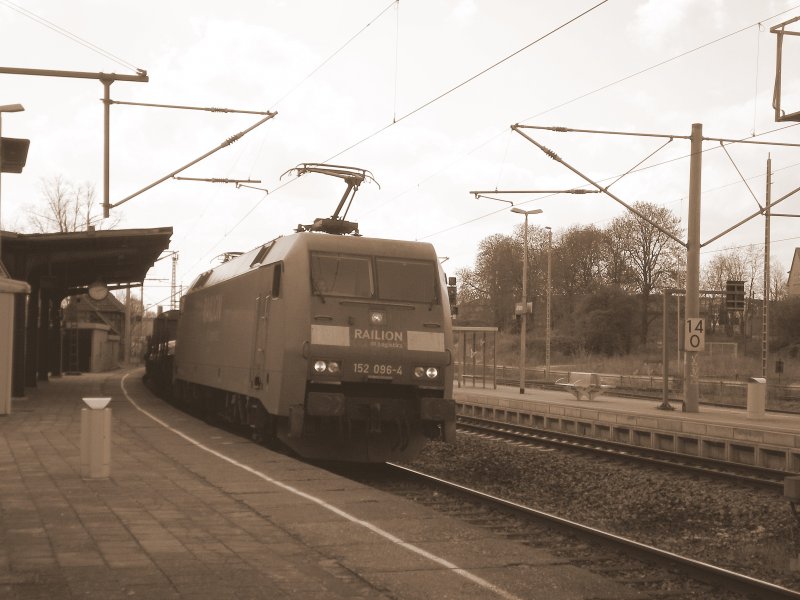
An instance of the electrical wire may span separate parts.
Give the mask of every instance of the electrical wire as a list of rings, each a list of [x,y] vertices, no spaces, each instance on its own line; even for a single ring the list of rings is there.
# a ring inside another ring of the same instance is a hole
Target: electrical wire
[[[581,18],[610,0],[601,0],[600,2],[565,22],[521,48],[446,91],[426,102],[361,140],[321,162],[330,162],[340,155],[357,146],[399,122],[424,109],[505,62]],[[395,0],[383,10],[383,11],[349,40],[338,50],[313,71],[299,84],[289,92],[290,93],[315,73],[334,56],[357,37],[372,23],[385,13],[391,6],[395,4]],[[263,197],[221,238],[221,242],[246,219],[258,206]],[[291,180],[282,185],[272,188],[272,194],[295,180]],[[208,250],[199,260],[206,256],[212,250]],[[285,98],[288,93],[280,99]]]
[[[435,97],[429,100],[358,141],[328,158],[323,162],[329,162],[374,137],[398,123],[421,111],[482,76],[497,67],[561,30],[608,2],[610,0],[601,0],[600,2],[551,30],[514,52],[510,54]]]
[[[686,154],[675,158],[669,159],[630,171],[621,175],[618,174],[598,180],[598,183],[614,180],[624,175],[629,174],[638,173],[684,159],[691,158],[691,154]],[[502,208],[486,214],[446,228],[419,238],[417,240],[424,240],[453,230],[505,211],[506,209]],[[786,129],[800,125],[800,122],[787,126],[781,127],[754,135],[743,139],[750,139],[750,137],[757,137]],[[517,206],[523,206],[531,202],[550,198],[559,194],[555,193],[542,196],[529,200],[517,203]],[[723,146],[716,146],[702,150],[702,153],[717,150]],[[741,181],[738,181],[731,184],[725,184],[725,186],[732,185]],[[713,190],[704,190],[703,193]],[[582,188],[588,187],[585,184]]]
[[[2,4],[24,16],[81,45],[104,57],[109,59],[124,67],[132,70],[138,73],[143,71],[131,63],[63,28],[40,16],[27,9],[20,6],[9,0],[0,0]]]
[[[577,96],[517,122],[523,123],[548,113],[641,75],[746,31],[751,27],[757,26],[797,9],[800,5],[796,5],[758,22],[739,29],[676,55]],[[340,151],[325,161],[327,162],[354,148],[364,142],[374,137],[399,122],[427,107],[497,66],[541,40],[603,4],[605,1],[594,6],[519,50],[450,89],[376,131],[365,138]],[[452,167],[464,157],[484,147],[506,132],[508,128],[504,128],[465,154],[450,163],[441,169],[431,174],[379,206],[383,206],[419,187],[426,182]],[[427,239],[488,217],[500,211],[495,212],[463,222],[417,239]],[[223,240],[252,214],[264,198],[262,197],[215,245]],[[642,171],[687,158],[689,154],[638,169],[634,172]],[[295,179],[271,188],[271,195],[295,181]],[[800,123],[752,135],[754,137],[792,127]],[[389,8],[388,6],[381,14]]]
[[[775,14],[757,23],[749,25],[705,43],[701,45],[673,56],[660,62],[635,72],[566,101],[519,121],[521,123],[537,118],[543,115],[568,105],[616,85],[663,66],[683,57],[691,54],[744,32],[754,26],[759,26],[765,21],[769,21],[794,10],[800,8],[800,4]]]
[[[395,4],[400,0],[392,0],[381,12],[364,26],[341,46],[323,61],[298,83],[271,105],[270,110],[274,110],[277,105],[300,87],[309,79],[321,69],[352,42],[364,32],[368,27],[374,23]]]
[[[399,65],[399,14],[400,4],[398,0],[396,2],[396,20],[395,43],[395,54],[394,77],[393,112],[393,121],[396,121],[397,109],[397,97]]]
[[[756,39],[757,43],[756,54],[756,65],[754,87],[754,99],[753,122],[752,132],[755,133],[756,124],[757,106],[758,82],[759,78],[760,46],[760,41],[761,33],[763,30],[762,23],[758,22],[756,29]]]
[[[692,49],[685,51],[621,78],[579,95],[536,114],[516,122],[523,123],[568,105],[604,90],[662,66],[714,44],[718,43],[747,30],[751,27],[761,27],[762,23],[776,18],[800,7],[797,5],[760,21],[700,45]],[[413,190],[418,189],[420,185],[448,170],[463,158],[486,146],[507,131],[506,127],[459,158],[450,162],[442,168],[432,173],[416,184],[376,207],[376,209],[392,202]],[[657,163],[648,168],[655,167],[685,158],[685,156],[661,163]],[[754,131],[752,137],[757,135]]]

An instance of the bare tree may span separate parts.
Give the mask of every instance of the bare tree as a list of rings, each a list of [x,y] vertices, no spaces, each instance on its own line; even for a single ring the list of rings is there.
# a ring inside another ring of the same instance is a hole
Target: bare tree
[[[119,224],[120,218],[116,216],[103,221],[96,198],[94,184],[87,182],[77,185],[65,180],[63,176],[57,175],[41,181],[42,201],[36,205],[27,207],[29,228],[38,233],[83,231],[91,228],[104,229],[111,229]]]
[[[788,296],[788,281],[786,268],[778,259],[772,259],[770,269],[770,292],[769,296],[771,301],[780,301],[785,300]]]

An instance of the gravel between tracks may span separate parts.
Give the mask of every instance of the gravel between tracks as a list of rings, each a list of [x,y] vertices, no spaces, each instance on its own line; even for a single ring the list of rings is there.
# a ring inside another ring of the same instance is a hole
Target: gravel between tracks
[[[553,514],[793,589],[800,590],[800,526],[792,515],[788,501],[776,492],[754,489],[710,478],[571,452],[545,451],[459,434],[455,444],[430,443],[418,459],[408,466]]]

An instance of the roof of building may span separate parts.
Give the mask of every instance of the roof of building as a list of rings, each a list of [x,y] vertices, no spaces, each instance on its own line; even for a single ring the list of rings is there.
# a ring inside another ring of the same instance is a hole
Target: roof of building
[[[160,254],[168,248],[172,232],[171,226],[162,228],[114,230],[41,234],[26,234],[0,231],[0,259],[12,278],[28,282],[34,287],[38,286],[59,291],[66,295],[84,293],[89,285],[98,281],[104,284],[110,289],[118,289],[140,284]]]

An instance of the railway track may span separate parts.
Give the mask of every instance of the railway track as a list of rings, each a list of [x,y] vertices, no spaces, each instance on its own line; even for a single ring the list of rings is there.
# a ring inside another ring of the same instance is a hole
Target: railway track
[[[580,451],[628,461],[635,461],[737,482],[774,490],[778,493],[782,491],[784,478],[793,474],[756,466],[742,465],[707,458],[682,455],[650,448],[646,448],[558,432],[546,431],[476,418],[459,416],[457,420],[459,432],[486,436],[510,442]]]
[[[800,599],[800,592],[754,578],[566,519],[396,464],[387,464],[383,470],[371,469],[364,473],[340,472],[346,476],[391,493],[399,494],[451,515],[530,545],[540,547],[569,560],[571,564],[599,573],[633,588],[651,598],[671,597],[705,599],[718,598]]]

